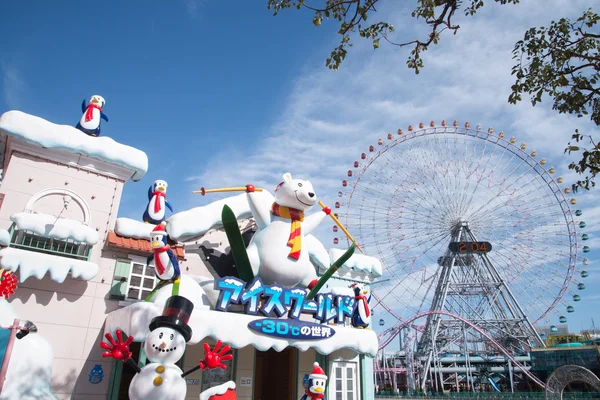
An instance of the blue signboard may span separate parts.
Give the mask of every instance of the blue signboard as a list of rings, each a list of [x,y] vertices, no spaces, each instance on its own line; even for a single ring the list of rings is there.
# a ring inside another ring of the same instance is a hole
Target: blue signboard
[[[304,321],[289,319],[259,319],[249,322],[248,327],[252,330],[270,336],[285,339],[308,340],[318,340],[330,338],[335,334],[335,330],[329,326]]]
[[[0,366],[2,365],[5,355],[7,346],[11,331],[6,329],[0,328]]]
[[[89,377],[89,382],[92,384],[99,384],[103,379],[103,372],[102,365],[100,364],[96,364],[92,369],[90,372]]]

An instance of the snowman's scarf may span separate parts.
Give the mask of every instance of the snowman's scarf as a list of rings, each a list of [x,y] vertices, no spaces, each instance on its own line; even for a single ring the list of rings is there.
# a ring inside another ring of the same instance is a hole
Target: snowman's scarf
[[[297,260],[300,258],[302,240],[301,229],[301,223],[304,219],[304,214],[302,211],[273,203],[271,212],[276,216],[288,219],[291,219],[291,229],[288,241],[287,246],[292,247],[287,257]]]
[[[162,262],[159,254],[162,252],[167,251],[171,248],[168,244],[164,246],[159,248],[153,249],[154,253],[155,269],[156,267],[157,273],[161,275],[165,272],[166,268],[166,267]]]
[[[88,122],[92,120],[93,118],[93,110],[94,108],[97,109],[102,113],[102,108],[99,106],[93,103],[89,103],[91,104],[88,104],[85,115],[85,121]]]

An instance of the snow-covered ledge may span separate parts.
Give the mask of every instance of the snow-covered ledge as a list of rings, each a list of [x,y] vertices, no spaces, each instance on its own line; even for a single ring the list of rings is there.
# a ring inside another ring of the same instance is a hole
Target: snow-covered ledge
[[[52,279],[59,283],[63,283],[70,271],[73,278],[80,278],[87,281],[95,277],[99,270],[98,265],[90,262],[25,250],[8,247],[0,250],[0,267],[16,272],[20,267],[20,281],[23,282],[32,275],[41,280],[49,270]]]
[[[0,116],[0,131],[14,138],[49,149],[61,150],[93,158],[114,165],[128,169],[132,174],[131,179],[138,182],[148,170],[148,156],[143,152],[133,147],[119,143],[108,137],[92,137],[71,126],[54,124],[44,119],[18,111],[8,111]]]
[[[117,218],[115,227],[115,231],[118,235],[130,238],[143,239],[149,240],[151,232],[157,225],[150,224],[127,218]]]
[[[357,353],[366,354],[375,358],[378,348],[377,336],[375,331],[338,326],[332,326],[336,333],[330,338],[313,341],[305,341],[289,339],[282,339],[256,334],[247,327],[250,322],[261,317],[228,312],[223,312],[204,309],[194,309],[190,318],[189,325],[192,329],[193,333],[189,344],[196,344],[208,337],[219,339],[237,349],[250,345],[261,351],[266,351],[271,348],[279,352],[290,346],[295,347],[302,351],[312,348],[322,354],[329,354],[340,349],[350,349]],[[127,334],[133,336],[135,341],[143,341],[149,333],[149,324],[153,318],[162,314],[163,309],[159,304],[140,302],[112,312],[108,315],[105,324],[105,333],[111,333],[114,337],[116,329],[121,329]]]
[[[17,225],[18,230],[25,230],[33,232],[38,235],[43,237],[59,239],[71,239],[77,242],[81,242],[92,245],[96,244],[99,240],[99,236],[97,231],[79,221],[63,218],[58,218],[54,216],[45,214],[38,214],[23,212],[10,215],[10,219]]]

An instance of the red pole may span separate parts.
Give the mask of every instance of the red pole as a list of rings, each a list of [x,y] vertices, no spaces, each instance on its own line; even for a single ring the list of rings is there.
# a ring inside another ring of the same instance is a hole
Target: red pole
[[[8,342],[4,358],[2,365],[0,369],[0,395],[2,391],[8,368],[8,366],[17,332],[20,328],[19,325],[20,321],[19,319],[15,319],[12,326],[8,328],[11,332],[10,333]]]

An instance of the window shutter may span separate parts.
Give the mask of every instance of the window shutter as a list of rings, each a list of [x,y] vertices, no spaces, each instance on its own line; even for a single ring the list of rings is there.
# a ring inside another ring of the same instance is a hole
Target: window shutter
[[[131,264],[130,260],[117,259],[115,266],[111,288],[110,295],[111,298],[114,299],[124,300],[126,295],[127,282],[129,278],[131,268]]]

